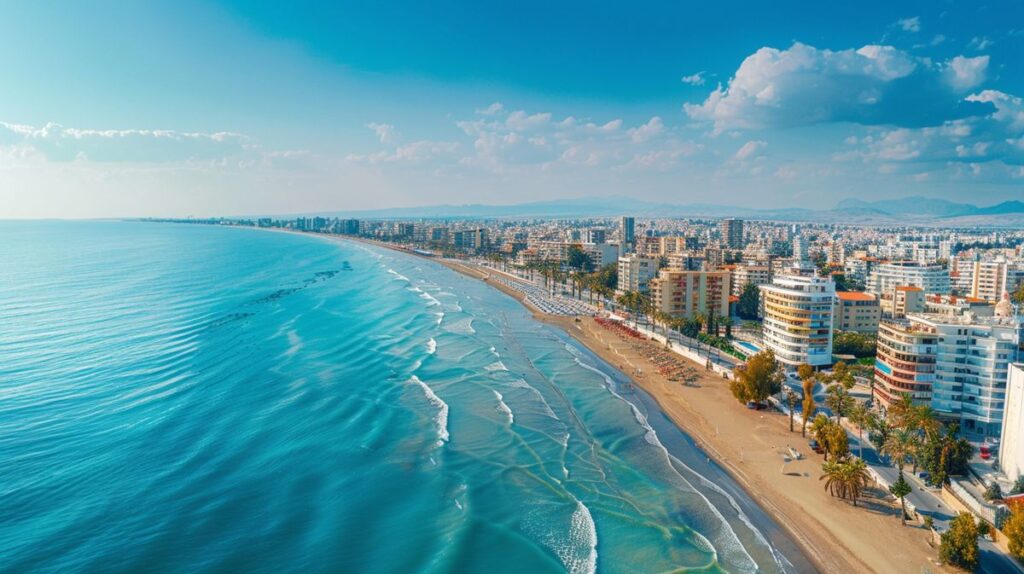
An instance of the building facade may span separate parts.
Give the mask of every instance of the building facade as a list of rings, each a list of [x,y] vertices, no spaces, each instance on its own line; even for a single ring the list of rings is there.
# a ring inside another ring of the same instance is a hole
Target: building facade
[[[655,309],[673,316],[691,319],[698,313],[708,316],[725,317],[729,315],[729,273],[725,271],[690,271],[666,268],[659,271],[658,276],[651,281],[651,299]]]
[[[636,254],[625,255],[618,258],[618,286],[617,290],[620,294],[629,291],[637,291],[643,293],[649,293],[649,282],[655,277],[658,267],[658,259]]]
[[[950,293],[950,275],[942,265],[924,265],[915,261],[899,261],[879,264],[872,272],[868,280],[867,291],[877,295],[883,295],[900,286],[914,286],[919,287],[926,293],[933,293],[946,294]]]
[[[1000,469],[1012,482],[1024,474],[1024,364],[1011,364],[1008,368],[1008,374],[1006,386],[1006,405],[1004,413],[998,457]]]
[[[744,224],[743,220],[732,218],[722,219],[719,225],[723,246],[735,250],[743,249],[744,245]]]
[[[831,280],[815,277],[782,275],[774,277],[771,284],[760,286],[764,308],[763,341],[766,346],[774,351],[777,359],[787,366],[796,367],[805,362],[815,367],[832,364],[832,318],[835,293],[835,285]]]
[[[849,331],[863,333],[873,333],[878,330],[881,313],[878,297],[867,293],[852,291],[836,292],[836,305],[834,311],[834,319],[833,326],[836,331]]]
[[[935,378],[937,335],[932,330],[905,319],[887,319],[879,324],[874,375],[873,399],[884,409],[888,409],[892,403],[900,400],[902,394],[909,394],[916,404],[931,404],[932,388]]]

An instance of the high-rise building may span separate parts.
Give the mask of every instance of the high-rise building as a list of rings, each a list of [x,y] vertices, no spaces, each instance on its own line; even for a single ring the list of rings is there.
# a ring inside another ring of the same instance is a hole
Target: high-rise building
[[[729,315],[729,271],[691,271],[666,268],[660,270],[657,277],[650,281],[652,303],[656,309],[676,317],[692,318],[698,313],[723,317]]]
[[[603,228],[588,228],[586,231],[586,242],[594,244],[602,244],[606,242],[607,238],[606,230]]]
[[[936,350],[938,338],[935,332],[916,323],[903,319],[887,319],[879,324],[875,365],[873,396],[883,408],[887,409],[904,394],[909,394],[916,404],[930,405],[932,396],[932,388],[935,378]]]
[[[658,269],[658,259],[636,254],[630,254],[618,258],[618,285],[617,292],[622,293],[628,291],[648,292],[650,280],[654,278]]]
[[[722,244],[727,248],[736,250],[743,249],[744,245],[744,234],[743,230],[744,224],[744,220],[732,218],[722,219],[719,225],[722,239]]]
[[[829,279],[805,276],[780,275],[773,277],[772,284],[760,286],[764,307],[763,340],[766,346],[774,351],[777,359],[785,365],[796,367],[803,363],[818,366],[832,364],[832,316],[836,285]]]
[[[836,306],[834,310],[833,329],[839,331],[847,331],[865,333],[873,333],[878,330],[881,313],[879,301],[876,296],[866,293],[854,291],[838,291],[836,295]]]
[[[1020,359],[1021,320],[1004,309],[992,317],[952,316],[912,314],[899,324],[899,328],[880,327],[879,354],[876,364],[876,381],[885,388],[890,400],[897,400],[900,392],[925,393],[924,384],[931,383],[930,404],[939,417],[959,422],[961,430],[974,438],[998,437],[1001,430],[1006,402],[1006,383],[1009,364]],[[934,362],[934,375],[924,366]],[[900,341],[912,346],[899,346]],[[911,390],[907,385],[919,384]]]
[[[620,221],[620,238],[621,242],[629,244],[633,243],[635,240],[635,221],[633,217],[623,216]]]
[[[488,244],[488,236],[487,229],[483,228],[476,228],[456,231],[452,236],[454,247],[468,251],[478,251],[484,249]]]
[[[806,261],[809,257],[809,247],[807,239],[800,235],[795,235],[792,240],[793,252],[793,258],[798,261]]]
[[[879,295],[884,295],[899,286],[918,286],[926,293],[948,294],[950,290],[950,275],[942,265],[924,265],[915,261],[897,261],[877,265],[869,277],[866,291]]]
[[[1024,475],[1024,364],[1013,364],[1008,367],[1008,374],[1006,386],[1006,399],[998,457],[1000,469],[1011,481],[1015,481],[1020,476]]]
[[[1013,293],[1024,280],[1024,269],[1002,259],[993,261],[975,261],[973,268],[971,297],[995,303],[1002,298],[1003,293]]]

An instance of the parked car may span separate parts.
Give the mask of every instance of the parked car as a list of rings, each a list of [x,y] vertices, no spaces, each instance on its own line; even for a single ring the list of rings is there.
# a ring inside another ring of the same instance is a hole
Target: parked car
[[[820,444],[815,440],[811,439],[808,444],[810,448],[818,454],[822,454],[824,451]]]
[[[762,403],[753,401],[749,401],[745,404],[747,408],[753,410],[764,410],[766,407],[766,405]]]
[[[982,445],[979,449],[979,455],[983,460],[987,460],[991,457],[991,453],[988,446]]]

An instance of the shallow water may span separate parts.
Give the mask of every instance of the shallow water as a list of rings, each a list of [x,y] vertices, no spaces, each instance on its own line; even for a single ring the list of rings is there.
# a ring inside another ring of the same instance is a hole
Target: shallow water
[[[256,230],[133,222],[0,222],[0,484],[0,572],[622,572],[799,570],[806,563],[756,506],[642,395],[627,395],[620,375],[562,334],[531,319],[519,303],[489,287],[429,261],[354,243]]]

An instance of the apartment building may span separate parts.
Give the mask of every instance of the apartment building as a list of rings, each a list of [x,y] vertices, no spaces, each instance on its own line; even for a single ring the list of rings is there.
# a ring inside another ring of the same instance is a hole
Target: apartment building
[[[1006,383],[1010,364],[1020,359],[1021,320],[1014,317],[1007,301],[992,317],[976,317],[969,313],[959,316],[912,314],[897,329],[888,322],[879,327],[879,353],[876,364],[876,389],[881,402],[896,400],[900,392],[913,392],[915,399],[926,397],[925,383],[931,384],[929,403],[939,416],[959,423],[962,430],[974,439],[1000,436],[1006,402]],[[934,374],[928,370],[934,362]]]
[[[774,351],[778,360],[789,367],[795,367],[805,363],[815,366],[824,366],[832,363],[832,318],[835,293],[835,284],[830,280],[819,277],[780,275],[773,277],[771,284],[760,286],[764,308],[763,341],[766,346]]]
[[[691,319],[698,313],[717,316],[729,316],[730,275],[728,271],[690,271],[679,269],[664,268],[660,270],[657,277],[650,281],[652,303],[656,309],[673,316]]]
[[[719,225],[723,246],[735,250],[743,249],[744,245],[744,220],[732,218],[722,219]]]
[[[878,264],[869,277],[866,290],[874,294],[882,295],[900,286],[914,286],[919,287],[926,293],[935,293],[946,294],[950,293],[950,275],[942,265],[927,265],[914,261],[896,261]]]
[[[753,265],[747,265],[737,265],[732,269],[731,286],[731,290],[733,295],[739,296],[747,284],[753,284],[759,286],[771,283],[772,272],[769,266]]]
[[[974,261],[973,268],[970,296],[979,299],[996,303],[1002,298],[1003,293],[1013,293],[1024,280],[1024,268],[1009,262],[1004,259],[992,261]]]
[[[888,318],[902,318],[911,313],[919,313],[924,312],[924,305],[926,294],[922,288],[915,286],[897,286],[890,291],[881,294],[879,298],[882,316]]]
[[[658,258],[645,256],[637,254],[630,254],[618,258],[618,292],[623,293],[627,291],[638,291],[642,293],[648,293],[650,280],[654,278],[658,269]]]
[[[937,334],[931,329],[906,319],[886,319],[879,324],[877,344],[877,352],[874,371],[875,383],[873,390],[873,399],[877,400],[882,408],[887,409],[891,404],[900,400],[902,394],[910,394],[915,404],[930,404],[932,397],[932,386],[935,379]]]
[[[833,315],[833,330],[838,331],[849,331],[863,333],[875,333],[878,329],[881,316],[881,308],[877,297],[867,293],[852,291],[840,291],[835,293],[836,297],[836,303]]]

